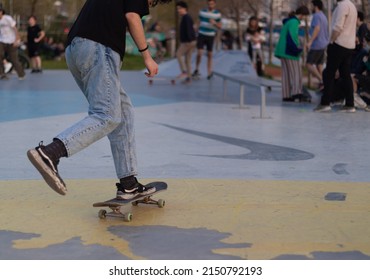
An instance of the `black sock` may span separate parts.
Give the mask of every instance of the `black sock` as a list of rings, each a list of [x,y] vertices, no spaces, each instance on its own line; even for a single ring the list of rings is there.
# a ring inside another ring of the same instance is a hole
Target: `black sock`
[[[54,138],[52,143],[49,144],[45,146],[43,150],[50,158],[54,163],[57,163],[61,157],[67,157],[67,151],[62,141],[56,138]]]
[[[121,187],[125,188],[126,189],[130,189],[134,188],[134,187],[137,182],[137,181],[136,177],[132,175],[133,176],[124,177],[126,178],[121,178],[120,181]]]

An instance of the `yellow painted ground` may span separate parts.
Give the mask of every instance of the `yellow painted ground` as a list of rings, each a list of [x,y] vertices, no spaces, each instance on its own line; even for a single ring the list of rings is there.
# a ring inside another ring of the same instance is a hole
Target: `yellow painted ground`
[[[106,200],[115,194],[114,180],[67,180],[69,193],[64,197],[57,194],[47,187],[43,181],[0,181],[0,230],[38,234],[42,236],[29,240],[15,240],[13,247],[17,249],[43,248],[54,244],[58,244],[75,237],[80,237],[85,245],[96,244],[113,247],[129,258],[140,259],[130,249],[129,244],[107,231],[108,227],[122,224],[129,227],[153,225],[175,227],[182,229],[203,228],[231,234],[229,238],[221,241],[227,244],[251,243],[251,247],[234,249],[218,249],[213,253],[235,256],[250,259],[268,259],[287,254],[304,255],[310,258],[310,252],[337,252],[358,251],[370,256],[370,183],[309,182],[291,181],[273,181],[165,179],[169,186],[169,191],[156,195],[166,200],[166,205],[163,209],[144,206],[134,207],[130,205],[125,209],[131,209],[135,219],[130,223],[114,219],[100,220],[97,216],[99,208],[91,207],[94,202]],[[325,201],[324,196],[330,192],[340,192],[348,194],[345,201]]]

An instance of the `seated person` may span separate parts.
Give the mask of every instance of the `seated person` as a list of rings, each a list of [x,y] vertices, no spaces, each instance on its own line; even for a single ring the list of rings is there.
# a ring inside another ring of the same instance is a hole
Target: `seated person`
[[[354,90],[355,106],[363,109],[367,108],[368,103],[363,100],[364,94],[358,94],[359,91],[370,93],[370,63],[369,59],[370,43],[370,33],[367,33],[365,36],[366,45],[364,47],[365,52],[360,61],[357,62],[357,66],[354,68],[358,70],[351,74],[353,82]]]
[[[370,64],[368,60],[370,48],[370,33],[366,33],[364,38],[365,40],[364,45],[361,51],[355,56],[353,62],[352,60],[351,74],[353,85],[353,92],[355,101],[355,105],[357,108],[364,109],[368,106],[367,105],[358,93],[360,87],[364,91],[367,86],[366,83],[370,83]]]

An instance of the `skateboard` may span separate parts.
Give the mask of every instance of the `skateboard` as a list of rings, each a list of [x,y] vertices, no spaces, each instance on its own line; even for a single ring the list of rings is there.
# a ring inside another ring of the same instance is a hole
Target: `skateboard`
[[[176,77],[171,77],[161,76],[159,77],[153,77],[149,78],[148,83],[150,84],[148,85],[153,85],[155,81],[160,82],[167,83],[165,82],[170,82],[171,85],[175,85],[176,84],[176,80],[180,79]]]
[[[131,212],[122,212],[120,208],[130,203],[134,206],[138,206],[139,204],[156,205],[160,208],[163,208],[165,205],[165,200],[161,199],[155,200],[151,197],[159,192],[167,190],[167,183],[163,182],[153,182],[146,185],[147,186],[153,186],[156,188],[155,192],[149,195],[145,196],[140,196],[133,199],[126,200],[122,200],[114,198],[103,202],[98,202],[93,204],[93,207],[108,207],[112,211],[108,212],[102,208],[98,213],[98,217],[101,219],[105,219],[107,217],[111,217],[122,218],[124,221],[129,222],[132,220],[133,216]]]

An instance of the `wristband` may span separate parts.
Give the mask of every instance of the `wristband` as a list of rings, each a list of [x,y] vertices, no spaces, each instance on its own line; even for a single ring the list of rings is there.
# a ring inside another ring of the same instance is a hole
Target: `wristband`
[[[137,50],[141,53],[149,49],[149,45],[148,45],[143,49],[139,49]]]

